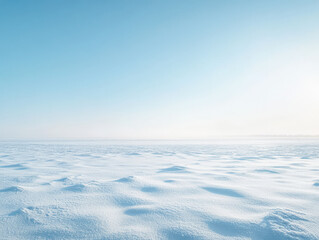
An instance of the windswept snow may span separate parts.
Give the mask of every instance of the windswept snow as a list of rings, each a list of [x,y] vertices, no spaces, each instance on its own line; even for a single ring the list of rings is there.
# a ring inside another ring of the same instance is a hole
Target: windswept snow
[[[176,142],[131,142],[127,143],[111,142],[4,142],[0,143],[0,239],[126,239],[270,239],[319,239],[319,139],[296,139],[294,140],[281,140],[217,141],[202,143]]]

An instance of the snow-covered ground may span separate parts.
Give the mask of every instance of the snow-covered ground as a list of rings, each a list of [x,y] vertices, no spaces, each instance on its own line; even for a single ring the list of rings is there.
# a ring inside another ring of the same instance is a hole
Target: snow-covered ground
[[[0,239],[167,239],[319,239],[319,139],[305,139],[225,140],[206,142],[4,142],[0,143]]]

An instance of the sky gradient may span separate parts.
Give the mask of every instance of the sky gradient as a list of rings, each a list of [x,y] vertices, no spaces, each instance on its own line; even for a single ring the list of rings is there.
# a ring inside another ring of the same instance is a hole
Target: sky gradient
[[[59,1],[22,1],[0,0],[0,139],[205,139],[222,135],[319,135],[319,1],[312,0],[248,1],[206,1],[202,0],[158,1]]]

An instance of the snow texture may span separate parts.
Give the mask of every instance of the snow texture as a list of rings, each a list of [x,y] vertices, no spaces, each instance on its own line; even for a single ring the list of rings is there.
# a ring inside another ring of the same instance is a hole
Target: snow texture
[[[296,139],[292,140],[265,140],[194,142],[34,142],[0,142],[0,239],[8,240],[15,239],[126,239],[264,239],[303,239],[314,240],[319,238],[319,141],[315,139]]]

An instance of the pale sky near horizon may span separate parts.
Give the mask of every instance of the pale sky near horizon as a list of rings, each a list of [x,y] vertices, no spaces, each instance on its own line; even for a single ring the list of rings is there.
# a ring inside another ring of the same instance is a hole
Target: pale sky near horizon
[[[0,139],[166,139],[209,138],[222,135],[319,135],[319,0],[227,1],[181,0],[145,1],[96,1],[0,0]]]

